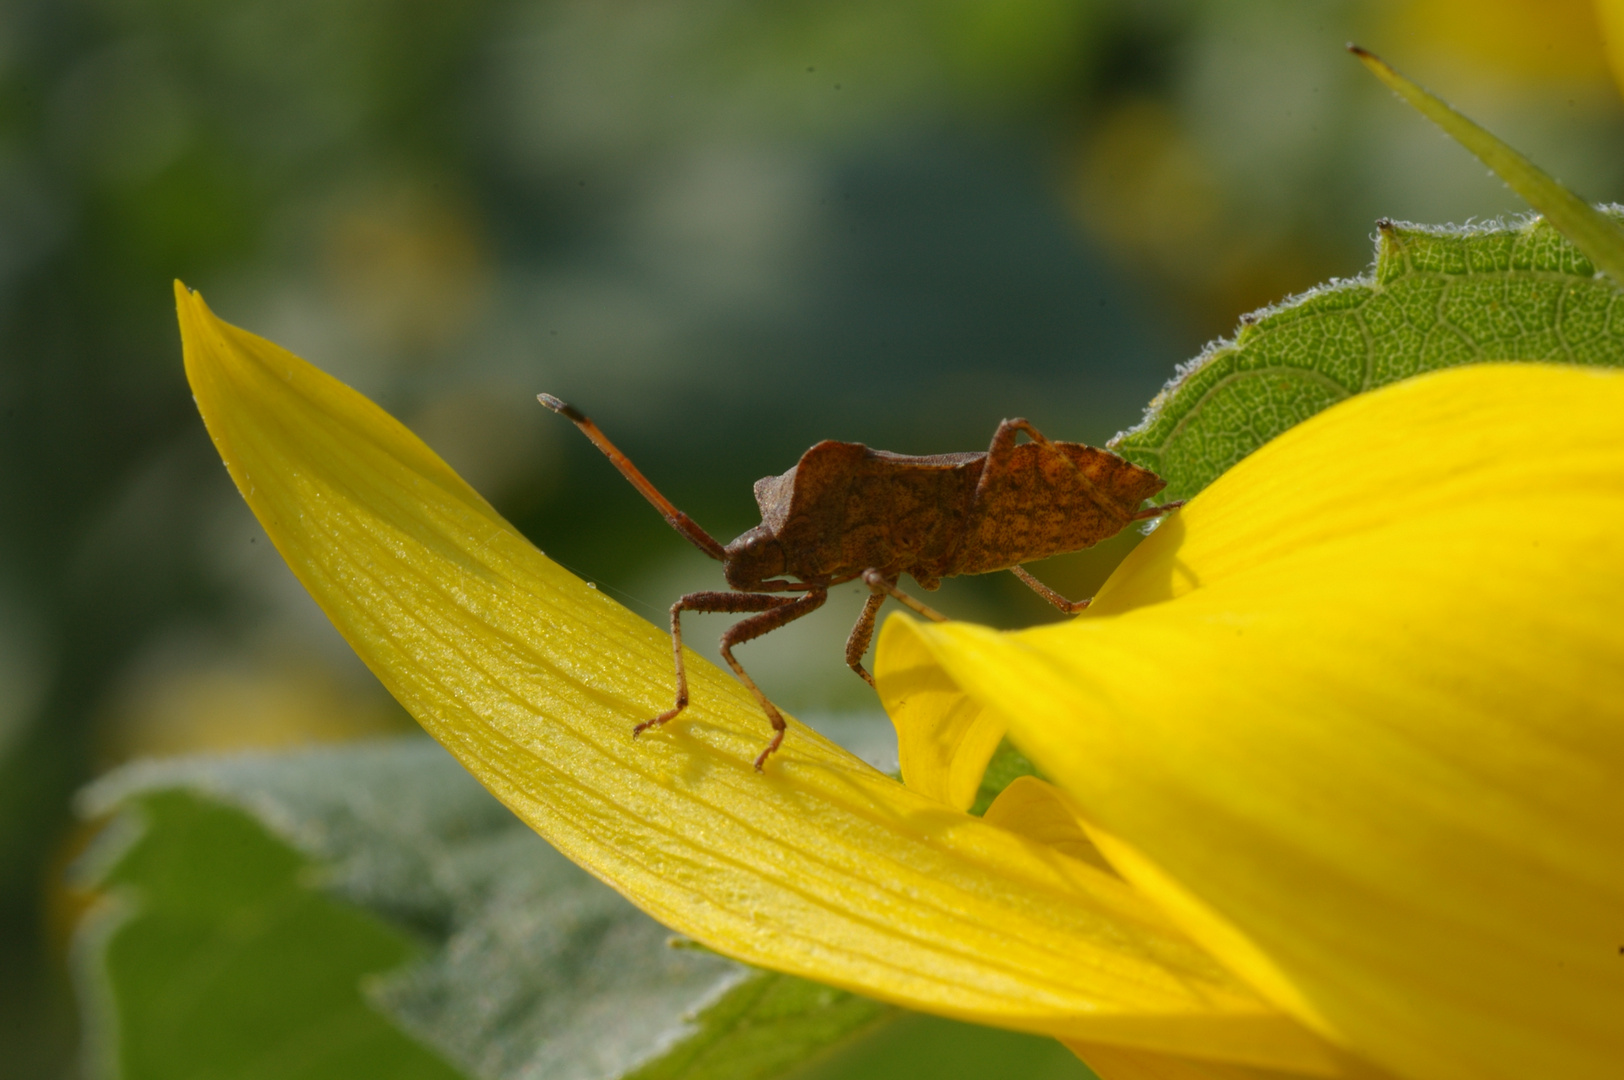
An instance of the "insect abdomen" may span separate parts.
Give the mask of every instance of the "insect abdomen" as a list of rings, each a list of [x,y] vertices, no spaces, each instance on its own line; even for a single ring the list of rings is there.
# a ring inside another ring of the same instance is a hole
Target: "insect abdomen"
[[[985,477],[966,524],[964,540],[957,553],[951,574],[987,573],[1058,554],[1085,549],[1122,531],[1144,500],[1166,486],[1159,477],[1111,453],[1081,444],[1057,442],[1050,446],[1065,453],[1064,458],[1032,443],[1015,446],[1005,460]]]

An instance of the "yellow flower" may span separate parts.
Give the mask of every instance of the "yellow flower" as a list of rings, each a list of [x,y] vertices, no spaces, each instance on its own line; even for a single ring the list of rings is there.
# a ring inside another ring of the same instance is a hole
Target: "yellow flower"
[[[1620,90],[1624,92],[1624,0],[1595,0],[1595,11],[1600,26],[1602,43],[1607,59]]]
[[[1108,1078],[1615,1076],[1624,1058],[1624,623],[1624,377],[1525,365],[1446,373],[1360,398],[1308,423],[1243,463],[1140,546],[1083,620],[1016,634],[891,620],[877,662],[881,690],[899,725],[912,789],[891,781],[797,724],[763,776],[750,767],[766,722],[737,683],[693,657],[693,703],[682,722],[634,744],[629,729],[670,699],[668,638],[546,559],[414,436],[369,401],[271,343],[216,320],[198,297],[176,286],[189,379],[217,449],[280,552],[360,655],[417,720],[538,833],[666,924],[735,957],[927,1011],[1064,1038]],[[980,820],[954,806],[1004,726],[1060,787],[1023,780]]]

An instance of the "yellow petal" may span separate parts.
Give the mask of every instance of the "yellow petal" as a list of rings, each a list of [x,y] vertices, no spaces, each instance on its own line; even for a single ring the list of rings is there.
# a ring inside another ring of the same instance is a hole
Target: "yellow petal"
[[[1234,468],[1136,549],[1082,619],[1012,635],[961,625],[922,626],[894,617],[882,632],[876,669],[883,697],[895,669],[917,680],[932,661],[982,706],[1003,711],[1015,743],[1076,800],[1111,863],[1275,1004],[1360,1055],[1413,1078],[1614,1077],[1624,1074],[1624,374],[1552,366],[1492,365],[1441,372],[1353,399],[1292,430]]]
[[[1595,8],[1609,65],[1620,90],[1624,93],[1624,0],[1596,0]]]
[[[673,688],[668,637],[547,560],[405,428],[360,395],[270,343],[217,320],[200,299],[176,285],[187,371],[210,434],[244,496],[293,570],[374,672],[420,723],[535,831],[661,921],[726,954],[932,1012],[1027,1030],[1331,1073],[1335,1057],[1319,1040],[1259,1001],[1118,878],[905,789],[797,724],[763,776],[750,766],[769,731],[759,709],[738,683],[691,655],[692,705],[681,721],[634,743],[630,728],[670,703]]]
[[[895,672],[889,681],[887,706],[897,731],[899,768],[908,788],[961,810],[971,807],[990,759],[1004,737],[1008,725],[1001,714],[966,696],[933,665],[925,665],[905,673]]]
[[[983,816],[985,822],[1030,838],[1073,857],[1092,864],[1110,873],[1114,871],[1080,824],[1080,813],[1074,802],[1063,791],[1035,777],[1023,776],[1013,781],[996,797]]]

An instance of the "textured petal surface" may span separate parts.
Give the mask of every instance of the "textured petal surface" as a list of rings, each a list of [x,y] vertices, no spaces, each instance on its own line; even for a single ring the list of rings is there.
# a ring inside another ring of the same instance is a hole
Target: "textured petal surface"
[[[729,955],[934,1012],[1022,1029],[1330,1073],[1334,1067],[1323,1043],[1234,980],[1119,878],[909,791],[797,724],[763,776],[750,767],[769,730],[758,708],[736,682],[691,655],[693,704],[681,722],[634,743],[629,729],[671,701],[669,638],[546,559],[414,436],[368,400],[269,342],[218,321],[196,296],[177,288],[188,375],[211,436],[243,494],[292,568],[368,665],[426,729],[538,833],[663,922]]]
[[[1138,547],[1079,620],[1019,633],[891,619],[882,634],[876,671],[883,697],[894,674],[936,665],[983,706],[1004,711],[1015,743],[1080,805],[1094,841],[1118,869],[1273,1002],[1357,1053],[1411,1078],[1618,1077],[1624,1066],[1624,375],[1553,366],[1492,364],[1430,375],[1351,400],[1290,431],[1233,469]]]

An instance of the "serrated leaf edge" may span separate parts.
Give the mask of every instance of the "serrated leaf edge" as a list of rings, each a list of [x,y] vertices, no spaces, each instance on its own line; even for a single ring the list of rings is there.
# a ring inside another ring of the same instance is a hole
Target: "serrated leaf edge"
[[[1127,441],[1153,427],[1183,383],[1233,348],[1241,347],[1251,332],[1266,329],[1265,322],[1327,295],[1344,290],[1367,288],[1382,291],[1386,286],[1379,275],[1384,256],[1390,254],[1385,245],[1394,244],[1403,235],[1420,235],[1437,239],[1465,239],[1507,232],[1530,233],[1547,220],[1541,213],[1529,212],[1458,224],[1432,225],[1388,218],[1378,219],[1373,261],[1365,272],[1352,278],[1333,277],[1323,283],[1242,315],[1234,335],[1210,340],[1195,357],[1180,364],[1151,401],[1138,423],[1113,435],[1105,446],[1121,454]],[[1181,419],[1157,445],[1131,446],[1133,454],[1157,458],[1185,426]],[[1594,208],[1615,219],[1624,219],[1624,204],[1601,203]],[[1187,417],[1198,413],[1202,404],[1230,380],[1220,381],[1187,410]],[[1368,365],[1358,393],[1370,389],[1370,370]],[[1313,375],[1312,369],[1291,367],[1289,371],[1295,376]],[[1254,368],[1236,375],[1256,376],[1273,369]],[[1346,388],[1334,383],[1347,396]]]

